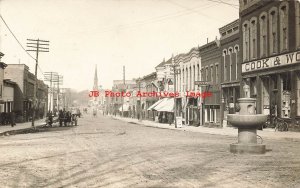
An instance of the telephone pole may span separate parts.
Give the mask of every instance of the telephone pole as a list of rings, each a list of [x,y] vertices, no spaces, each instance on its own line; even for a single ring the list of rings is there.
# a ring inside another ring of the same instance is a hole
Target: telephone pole
[[[175,93],[177,92],[176,85],[177,84],[176,81],[176,75],[179,74],[180,74],[180,70],[175,69],[178,67],[178,63],[177,65],[174,60],[174,56],[172,54],[172,64],[170,66],[172,67],[174,76],[173,79],[174,79],[173,84],[174,88],[173,86],[174,92],[174,120],[175,128],[177,128],[177,118],[176,120],[177,114],[177,109],[176,100]]]
[[[26,51],[31,51],[36,52],[36,56],[35,61],[36,59],[35,72],[35,81],[34,88],[33,101],[33,105],[32,122],[32,127],[34,127],[35,116],[37,105],[37,72],[38,62],[39,52],[49,52],[49,41],[37,39],[27,39],[27,47],[30,48]]]
[[[126,89],[125,82],[125,66],[123,66],[123,85],[122,89],[123,87],[123,92],[125,92],[125,87]],[[122,98],[122,117],[124,117],[123,107],[124,105],[124,98],[121,94]]]
[[[54,91],[52,83],[58,82],[58,79],[59,77],[57,72],[45,72],[44,75],[44,81],[49,81],[50,83],[50,88],[48,94],[49,92],[49,111],[53,111],[53,89]]]

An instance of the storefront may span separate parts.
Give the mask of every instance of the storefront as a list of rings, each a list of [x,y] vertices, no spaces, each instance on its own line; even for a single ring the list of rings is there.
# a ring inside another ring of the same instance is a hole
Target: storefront
[[[282,118],[291,124],[295,124],[300,118],[300,51],[298,51],[271,57],[255,61],[250,62],[246,62],[242,64],[242,72],[243,80],[244,84],[248,84],[250,87],[250,96],[257,99],[256,104],[256,113],[261,114],[276,116]]]
[[[233,82],[229,83],[225,83],[221,85],[222,89],[221,108],[222,106],[221,114],[222,124],[225,128],[228,124],[227,119],[227,114],[235,114],[237,110],[236,108],[238,103],[237,99],[240,98],[240,83],[238,82]]]

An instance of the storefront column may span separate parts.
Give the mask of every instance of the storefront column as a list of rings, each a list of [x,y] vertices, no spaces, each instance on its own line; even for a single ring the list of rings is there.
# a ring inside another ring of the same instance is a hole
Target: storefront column
[[[256,113],[258,114],[262,114],[262,100],[261,95],[262,97],[262,82],[260,77],[258,76],[256,76],[256,85],[257,91],[256,100],[257,98],[256,103]]]
[[[282,97],[282,88],[283,90],[282,86],[283,88],[282,84],[282,80],[280,74],[278,74],[277,77],[277,85],[278,91],[277,96],[278,94],[277,98],[278,102],[277,100],[277,116],[280,117],[281,117],[281,113],[282,103],[281,99]]]
[[[296,106],[297,86],[297,75],[295,71],[293,71],[295,70],[291,71],[291,123],[294,124],[296,123],[296,119],[297,113],[296,114],[297,110],[296,108],[297,104]]]
[[[225,112],[224,105],[225,104],[224,101],[225,100],[224,97],[223,91],[224,93],[223,89],[221,89],[221,93],[220,94],[221,98],[220,109],[220,123],[223,128],[224,110]]]
[[[236,111],[235,106],[236,108],[236,88],[234,87],[232,87],[233,91],[233,98],[232,102],[234,105],[233,109],[233,113],[237,112]]]

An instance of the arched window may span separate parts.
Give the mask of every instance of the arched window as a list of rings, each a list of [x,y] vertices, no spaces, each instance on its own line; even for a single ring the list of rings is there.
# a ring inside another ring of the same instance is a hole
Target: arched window
[[[284,51],[288,50],[288,3],[286,2],[282,2],[279,9],[280,13],[280,50],[281,52]]]
[[[253,59],[257,58],[257,18],[253,17],[250,21],[250,47],[251,59]]]
[[[245,61],[249,60],[249,49],[250,51],[249,46],[249,22],[247,21],[246,20],[243,24],[243,61]]]
[[[229,81],[232,80],[232,57],[233,49],[231,46],[228,50],[229,54]]]
[[[236,54],[239,50],[239,45],[235,45],[234,50]]]
[[[235,55],[236,59],[235,57],[235,78],[237,81],[238,77],[237,79],[238,71],[238,62],[239,60],[238,59],[239,45],[235,45],[234,47]]]
[[[270,55],[277,53],[278,45],[278,41],[277,26],[278,16],[276,7],[274,7],[270,9],[269,14],[269,43],[270,49],[269,47],[270,53]]]
[[[224,58],[223,62],[224,61],[223,71],[224,69],[223,78],[224,80],[222,81],[226,81],[227,78],[226,73],[226,61],[227,49],[224,49],[223,52],[223,54],[222,54]]]
[[[259,20],[260,24],[260,57],[266,57],[267,55],[268,50],[267,49],[267,13],[265,12],[263,12],[260,16]]]
[[[300,3],[299,1],[295,1],[295,5],[296,11],[295,10],[296,14],[296,39],[297,39],[296,43],[298,48],[300,48]]]

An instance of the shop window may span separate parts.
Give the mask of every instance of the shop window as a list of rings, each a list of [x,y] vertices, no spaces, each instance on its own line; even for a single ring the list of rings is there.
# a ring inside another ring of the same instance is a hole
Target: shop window
[[[291,73],[289,72],[286,73],[281,75],[282,81],[282,90],[283,88],[281,95],[281,117],[284,118],[289,118],[290,116],[290,112],[291,106],[290,102],[291,96]]]
[[[250,78],[250,95],[252,96],[256,96],[257,94],[257,93],[256,78],[254,77],[255,78]]]
[[[291,89],[291,76],[290,72],[288,72],[286,73],[281,75],[282,77],[283,87],[283,91],[287,90],[288,91],[292,90]]]

